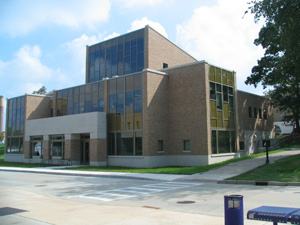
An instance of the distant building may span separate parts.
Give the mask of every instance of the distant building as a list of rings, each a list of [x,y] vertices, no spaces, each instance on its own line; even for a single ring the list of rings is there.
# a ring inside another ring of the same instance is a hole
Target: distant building
[[[76,164],[140,167],[185,166],[198,166],[211,164],[255,152],[261,143],[261,139],[270,137],[273,126],[273,109],[267,98],[236,90],[236,72],[201,61],[198,61],[147,25],[142,29],[87,47],[86,64],[86,84],[56,91],[51,96],[29,95],[8,99],[7,106],[7,117],[5,161],[34,162],[57,163],[65,164],[71,161]]]
[[[4,117],[4,96],[1,96],[0,94],[0,132],[3,132],[4,124],[3,125],[4,119],[3,119]]]

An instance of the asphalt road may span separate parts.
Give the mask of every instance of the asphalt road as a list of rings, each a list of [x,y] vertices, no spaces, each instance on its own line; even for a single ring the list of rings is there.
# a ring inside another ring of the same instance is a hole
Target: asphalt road
[[[244,196],[244,215],[249,210],[264,205],[274,206],[295,207],[300,208],[300,188],[291,186],[282,187],[278,186],[264,186],[234,185],[210,183],[171,181],[160,181],[137,179],[119,178],[71,176],[0,171],[0,224],[152,224],[223,224],[224,212],[224,195],[238,194]],[[266,224],[261,222],[249,222],[245,219],[245,224]],[[209,223],[199,223],[200,219]]]

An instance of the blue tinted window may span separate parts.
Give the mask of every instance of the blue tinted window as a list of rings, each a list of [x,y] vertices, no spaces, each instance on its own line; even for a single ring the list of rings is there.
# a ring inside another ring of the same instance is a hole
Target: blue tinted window
[[[137,71],[137,63],[136,62],[132,62],[131,65],[131,73],[133,73]]]
[[[99,112],[104,112],[104,99],[99,99]]]
[[[138,45],[137,44],[137,40],[135,39],[133,40],[131,40],[131,47]]]
[[[87,112],[91,112],[91,102],[90,101],[86,101],[85,104],[85,110],[86,114]]]
[[[117,96],[117,114],[124,114],[124,94],[122,93],[118,93]]]
[[[73,106],[73,110],[74,114],[78,114],[78,103],[74,103]]]
[[[100,52],[100,64],[104,64],[105,62],[105,49],[101,49]]]
[[[94,66],[95,62],[95,53],[90,53],[90,60],[89,58],[90,62],[90,66]]]
[[[138,52],[140,52],[144,51],[144,38],[139,38],[138,41]]]
[[[131,90],[130,92],[126,92],[125,103],[126,107],[129,107],[133,105],[133,93]]]
[[[112,58],[115,59],[117,58],[117,46],[113,46],[112,49]]]
[[[112,61],[112,75],[117,75],[117,60],[115,59],[113,60]]]
[[[69,107],[68,110],[68,115],[72,115],[72,107]]]
[[[131,50],[131,62],[133,62],[137,61],[137,48],[136,47],[132,47]]]
[[[130,54],[130,42],[126,42],[125,45],[125,56],[131,55]]]
[[[126,74],[130,73],[131,69],[130,61],[130,57],[128,56],[129,57],[125,57],[125,74]]]
[[[135,91],[134,92],[134,112],[137,113],[141,113],[142,111],[142,90],[137,90]]]
[[[139,54],[138,52],[138,66],[136,67],[140,68],[137,70],[140,70],[141,67],[143,70],[144,66],[144,52],[140,52]]]
[[[93,109],[92,107],[93,112],[94,112],[98,111],[98,104],[93,104]]]
[[[116,107],[116,95],[114,94],[110,95],[109,96],[109,109],[115,109]]]

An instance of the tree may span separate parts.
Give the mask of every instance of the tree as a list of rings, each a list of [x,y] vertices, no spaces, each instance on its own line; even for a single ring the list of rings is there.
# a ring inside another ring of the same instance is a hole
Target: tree
[[[31,92],[33,93],[31,94],[35,94],[44,95],[47,93],[47,90],[45,86],[42,86],[39,90]]]
[[[261,45],[265,50],[264,56],[258,61],[256,66],[253,67],[251,75],[247,77],[246,84],[254,85],[256,88],[259,83],[263,85],[263,88],[273,87],[269,93],[274,105],[280,108],[280,110],[286,111],[291,113],[291,117],[286,118],[296,123],[296,132],[300,132],[299,126],[300,110],[300,25],[300,0],[251,0],[249,10],[254,16],[254,21],[257,22],[262,18],[266,21],[259,33],[259,37],[253,41],[256,46]]]

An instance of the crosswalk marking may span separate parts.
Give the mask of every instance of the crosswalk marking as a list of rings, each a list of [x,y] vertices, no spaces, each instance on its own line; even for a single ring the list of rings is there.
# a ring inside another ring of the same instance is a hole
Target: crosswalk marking
[[[162,182],[164,183],[150,184],[138,186],[128,187],[116,189],[103,191],[98,191],[90,193],[83,194],[72,196],[68,196],[71,198],[82,198],[96,200],[103,202],[108,202],[113,201],[130,198],[143,195],[150,194],[172,190],[191,187],[203,184],[198,183],[166,182]]]

